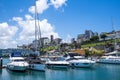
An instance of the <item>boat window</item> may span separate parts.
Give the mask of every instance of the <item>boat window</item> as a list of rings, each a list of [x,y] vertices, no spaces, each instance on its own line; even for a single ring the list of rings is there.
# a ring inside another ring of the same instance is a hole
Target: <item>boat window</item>
[[[100,59],[107,59],[105,57],[101,57]]]
[[[86,65],[90,63],[82,63]]]
[[[23,59],[22,59],[16,59],[18,60],[13,60],[19,62],[24,61]]]

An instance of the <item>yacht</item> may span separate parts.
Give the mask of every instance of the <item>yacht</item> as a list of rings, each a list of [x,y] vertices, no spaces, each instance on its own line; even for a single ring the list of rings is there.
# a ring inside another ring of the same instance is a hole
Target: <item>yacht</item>
[[[12,53],[12,56],[10,57],[10,62],[7,64],[7,69],[12,70],[12,71],[26,71],[28,68],[29,65],[24,59],[23,57],[21,57],[21,55],[18,55],[18,53]],[[16,55],[17,54],[17,55]]]
[[[112,56],[102,56],[101,58],[96,61],[99,63],[103,63],[116,64],[120,64],[120,57]]]
[[[120,64],[120,51],[119,51],[119,45],[118,46],[116,41],[116,33],[115,30],[113,29],[114,30],[114,51],[113,52],[105,53],[105,55],[99,58],[99,59],[97,60],[98,63]],[[114,28],[113,24],[112,24],[112,27]],[[113,23],[113,22],[112,22]]]
[[[69,62],[70,66],[74,68],[75,67],[79,67],[77,68],[84,67],[82,68],[92,67],[96,62],[93,60],[82,57],[80,58],[71,58],[66,60]]]
[[[70,57],[69,53],[67,53],[66,61],[68,61],[71,68],[72,66],[74,68],[75,67],[79,67],[77,68],[83,67],[84,68],[85,66],[85,68],[90,67],[91,67],[97,62],[94,60],[88,59],[83,56],[74,56]]]
[[[99,63],[103,63],[116,64],[120,64],[120,55],[119,57],[120,52],[116,51],[114,51],[109,53],[108,53],[104,56],[103,56],[96,61]]]
[[[67,69],[69,66],[69,62],[68,62],[64,60],[63,61],[61,60],[56,60],[52,61],[48,59],[46,62],[46,64],[47,68],[52,69]]]
[[[96,61],[99,63],[103,63],[116,64],[120,64],[120,55],[119,46],[117,45],[116,38],[116,32],[115,32],[113,23],[112,21],[112,26],[114,33],[114,51],[113,52],[105,53],[105,55],[101,57]]]

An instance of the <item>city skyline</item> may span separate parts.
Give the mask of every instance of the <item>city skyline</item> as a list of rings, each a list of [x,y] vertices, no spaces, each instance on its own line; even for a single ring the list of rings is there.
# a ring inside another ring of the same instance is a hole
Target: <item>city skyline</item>
[[[42,37],[50,37],[50,35],[54,35],[55,38],[61,38],[65,41],[67,42],[71,41],[71,38],[76,38],[78,34],[80,34],[84,33],[85,30],[91,30],[94,32],[98,32],[99,34],[102,32],[109,32],[113,30],[112,25],[112,19],[113,21],[115,30],[120,30],[120,12],[119,7],[120,9],[120,1],[118,0],[36,0],[37,8],[37,10],[39,14],[39,19],[41,29]],[[34,24],[34,8],[35,0],[1,0],[0,3],[0,14],[1,12],[0,21],[0,44],[2,44],[0,47],[1,48],[13,48],[17,47],[17,45],[27,44],[31,43],[34,39],[34,33],[35,29]]]

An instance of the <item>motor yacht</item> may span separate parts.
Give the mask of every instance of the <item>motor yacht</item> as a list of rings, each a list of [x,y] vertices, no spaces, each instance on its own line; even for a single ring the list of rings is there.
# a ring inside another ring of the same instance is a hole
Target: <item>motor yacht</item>
[[[103,63],[116,64],[120,64],[120,57],[114,56],[103,56],[96,61],[99,63]]]
[[[96,62],[93,60],[85,58],[81,57],[83,58],[77,58],[67,59],[67,60],[69,63],[71,67],[79,67],[77,68],[84,67],[92,67]]]
[[[10,56],[10,61],[7,65],[7,69],[14,71],[26,71],[28,68],[29,64],[25,61],[23,57],[20,56],[22,55],[17,56],[19,55],[15,55],[19,53],[14,53],[14,55],[12,54],[11,58]]]
[[[47,68],[54,69],[67,69],[69,66],[69,62],[68,62],[64,60],[56,60],[52,61],[48,59],[46,62],[46,64]]]
[[[71,57],[67,52],[67,58],[66,56],[65,60],[68,61],[70,66],[73,67],[79,67],[77,68],[84,67],[91,67],[97,62],[94,60],[86,58],[83,56],[73,56]]]

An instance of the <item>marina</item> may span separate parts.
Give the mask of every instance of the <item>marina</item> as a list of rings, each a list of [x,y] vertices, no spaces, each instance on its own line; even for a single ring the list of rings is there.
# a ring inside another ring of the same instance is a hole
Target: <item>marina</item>
[[[76,80],[80,79],[85,80],[90,80],[88,79],[97,80],[102,80],[104,79],[113,80],[114,77],[114,80],[119,80],[120,78],[120,65],[116,64],[102,64],[96,63],[93,67],[89,68],[70,68],[66,70],[67,69],[50,69],[46,68],[45,72],[38,71],[34,70],[27,70],[27,71],[23,73],[9,70],[10,69],[4,68],[0,69],[0,75],[1,73],[0,79],[3,80],[15,80],[16,77],[18,77],[18,80],[33,80],[35,78],[37,80],[64,80],[62,79],[67,80],[74,80],[72,79]],[[3,58],[3,65],[6,65],[9,61],[9,59],[7,58]],[[58,77],[55,77],[56,76]]]
[[[120,12],[119,7],[120,9],[120,0],[78,0],[77,2],[73,0],[30,0],[32,1],[26,0],[0,0],[0,14],[1,12],[0,21],[0,76],[0,80],[120,80],[120,24],[120,20],[119,16]]]
[[[102,64],[96,63],[96,65],[94,67],[90,68],[77,68],[65,70],[62,69],[62,70],[45,69],[47,70],[44,72],[31,70],[27,70],[27,71],[23,73],[19,72],[14,72],[7,69],[6,68],[0,69],[0,79],[3,80],[16,80],[17,77],[17,80],[35,80],[33,79],[38,80],[120,80],[120,65],[110,64]],[[8,59],[2,59],[4,60],[3,64],[4,62],[4,65],[9,62]]]

